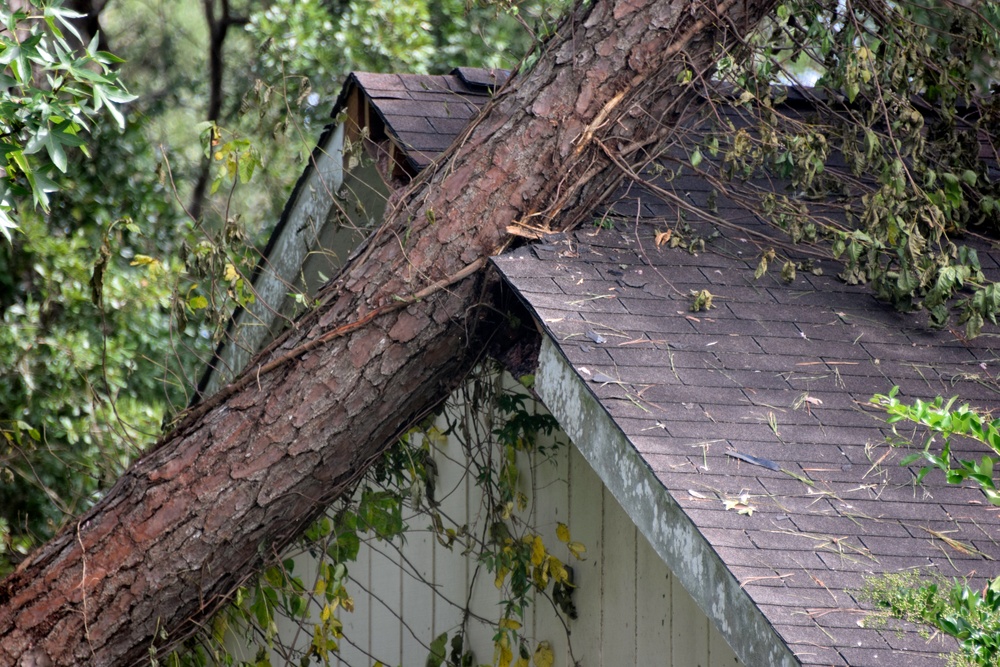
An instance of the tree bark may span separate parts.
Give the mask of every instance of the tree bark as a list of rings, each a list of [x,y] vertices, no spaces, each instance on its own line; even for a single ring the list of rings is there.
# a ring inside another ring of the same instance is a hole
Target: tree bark
[[[277,555],[411,423],[440,403],[474,364],[488,334],[477,325],[490,295],[485,259],[505,248],[511,223],[562,225],[587,215],[618,178],[606,150],[630,152],[662,135],[670,107],[683,95],[676,82],[682,69],[710,70],[715,46],[745,34],[774,3],[770,0],[711,3],[645,0],[598,0],[575,8],[543,46],[535,66],[503,89],[435,169],[424,173],[390,210],[382,227],[321,297],[321,305],[255,360],[238,380],[196,408],[148,454],[134,464],[98,504],[34,554],[0,586],[0,665],[133,665],[148,661],[151,648],[163,649],[196,631],[248,576]]]

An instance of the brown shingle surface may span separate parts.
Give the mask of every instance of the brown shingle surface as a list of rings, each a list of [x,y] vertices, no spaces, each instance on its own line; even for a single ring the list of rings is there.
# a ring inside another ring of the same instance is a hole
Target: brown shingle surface
[[[413,166],[419,170],[429,165],[439,153],[448,147],[488,100],[495,86],[506,81],[507,74],[500,70],[487,70],[472,68],[458,68],[450,75],[381,74],[353,73],[352,78],[368,98],[374,111],[384,123],[393,140]]]
[[[895,313],[862,287],[851,287],[831,278],[840,269],[823,261],[824,277],[801,273],[788,285],[772,274],[753,280],[759,250],[738,240],[740,233],[727,228],[697,257],[681,249],[656,248],[653,236],[663,222],[633,220],[608,230],[579,232],[545,249],[525,247],[494,260],[519,293],[670,494],[686,512],[804,665],[942,665],[951,640],[927,641],[913,626],[862,627],[865,613],[858,595],[867,575],[919,567],[950,577],[972,576],[975,582],[1000,574],[1000,517],[977,488],[946,486],[940,474],[931,473],[920,486],[913,484],[913,470],[898,466],[903,452],[885,443],[890,430],[867,403],[872,394],[899,385],[906,397],[975,396],[982,407],[991,408],[999,395],[992,379],[997,357],[993,335],[962,343],[950,331],[929,331],[919,315]],[[690,313],[691,289],[709,289],[715,296],[711,311]],[[723,501],[745,495],[755,510],[751,517],[726,510]],[[726,454],[749,454],[778,464],[778,472]],[[942,534],[997,559],[988,560],[941,540]],[[613,383],[593,382],[596,373],[615,379]]]

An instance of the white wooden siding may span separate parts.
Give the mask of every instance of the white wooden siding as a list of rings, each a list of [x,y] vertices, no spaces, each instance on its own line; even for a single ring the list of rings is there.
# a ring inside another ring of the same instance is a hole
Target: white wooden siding
[[[553,553],[573,566],[578,588],[573,595],[580,618],[568,621],[573,654],[581,667],[620,667],[624,665],[660,665],[670,667],[728,667],[740,664],[735,655],[597,477],[584,458],[571,445],[558,450],[553,463],[524,465],[524,478],[531,497],[532,521]],[[410,528],[403,544],[368,540],[357,563],[350,565],[355,612],[341,614],[345,635],[339,664],[348,667],[372,666],[376,660],[388,666],[423,667],[431,640],[443,632],[451,634],[461,626],[463,610],[470,595],[472,614],[494,623],[500,616],[500,598],[491,573],[457,549],[451,551],[439,544],[429,529],[430,520],[424,515],[406,517]],[[476,487],[468,482],[461,447],[452,440],[435,455],[438,466],[437,498],[442,512],[456,526],[475,523],[478,506]],[[533,606],[523,628],[533,651],[537,641],[549,641],[556,653],[556,667],[572,667],[563,626],[545,599]],[[493,663],[492,629],[487,623],[471,623],[468,629],[477,664]],[[586,544],[585,561],[573,561],[563,550],[555,535],[557,522],[567,523],[575,540]]]

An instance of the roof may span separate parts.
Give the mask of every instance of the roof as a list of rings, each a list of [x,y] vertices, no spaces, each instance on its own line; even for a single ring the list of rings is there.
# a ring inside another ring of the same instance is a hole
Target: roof
[[[403,174],[413,174],[429,165],[436,155],[448,146],[510,74],[506,70],[460,67],[445,75],[376,74],[357,72],[348,77],[331,114],[334,120],[346,112],[347,122],[327,124],[287,202],[252,275],[257,300],[246,308],[237,308],[200,379],[191,403],[195,403],[231,379],[250,359],[254,350],[258,350],[270,339],[277,313],[283,311],[289,285],[297,284],[308,256],[321,256],[331,264],[324,269],[333,274],[341,261],[328,247],[315,254],[319,245],[317,224],[322,225],[332,206],[328,193],[340,191],[344,176],[342,148],[345,133],[351,141],[356,140],[361,126],[376,130],[375,142],[390,142],[389,158],[400,161]]]
[[[947,485],[941,472],[914,482],[916,469],[898,465],[908,451],[888,445],[894,431],[868,401],[898,385],[902,397],[928,399],[953,396],[988,409],[1000,398],[996,327],[969,341],[958,331],[930,329],[925,313],[902,313],[875,299],[867,287],[848,285],[835,277],[843,267],[795,245],[758,216],[760,196],[772,192],[790,194],[781,181],[757,178],[726,194],[713,167],[691,170],[687,157],[694,148],[681,139],[658,165],[621,188],[594,228],[553,237],[492,260],[534,315],[550,342],[540,361],[538,393],[638,525],[747,664],[787,664],[759,637],[767,628],[775,632],[799,664],[870,666],[885,664],[941,665],[955,642],[941,637],[930,640],[915,626],[873,624],[861,594],[867,575],[917,569],[981,583],[1000,574],[1000,513],[977,487]],[[778,246],[801,266],[787,284],[776,269],[753,278],[763,250]],[[1000,276],[1000,252],[972,239],[986,275]],[[793,120],[809,113],[808,97],[793,92],[784,110]],[[987,452],[981,445],[953,442],[953,455],[976,460]],[[812,197],[809,206],[845,223],[842,206]],[[691,312],[692,296],[703,289],[713,295],[711,310]],[[748,125],[729,106],[716,124]],[[673,249],[656,236],[668,231],[683,241]],[[657,488],[667,491],[652,513],[648,508]],[[584,409],[591,399],[608,424]],[[721,568],[687,566],[692,557]],[[842,157],[833,155],[833,168],[847,169]]]
[[[656,225],[616,223],[614,229],[573,233],[558,243],[522,248],[493,261],[534,313],[558,352],[632,446],[648,472],[620,480],[626,510],[642,503],[627,492],[648,478],[660,483],[803,665],[883,665],[888,652],[906,655],[906,665],[942,665],[937,656],[948,644],[927,641],[913,628],[863,628],[859,595],[866,574],[926,568],[946,576],[997,576],[1000,565],[948,542],[953,539],[1000,561],[1000,518],[979,489],[948,486],[934,473],[917,486],[911,471],[897,464],[903,452],[886,444],[891,431],[866,405],[872,394],[900,386],[904,395],[923,398],[955,394],[985,407],[997,402],[995,336],[987,335],[967,343],[948,332],[933,332],[911,316],[893,312],[863,288],[847,286],[832,277],[837,268],[821,262],[826,275],[801,274],[789,285],[772,276],[753,281],[757,256],[745,237],[729,232],[697,256],[682,249],[655,248]],[[691,313],[691,289],[715,294],[711,311]],[[539,390],[548,407],[558,413],[559,396]],[[573,413],[556,414],[565,428]],[[744,505],[754,508],[752,516],[735,511]]]
[[[419,171],[429,165],[436,156],[446,148],[479,112],[480,108],[488,102],[493,92],[507,80],[509,71],[461,67],[446,75],[378,74],[355,72],[350,75],[335,106],[334,115],[346,108],[350,114],[350,95],[356,89],[362,91],[379,119],[383,122],[394,143],[401,148],[410,166]]]
[[[956,332],[929,330],[923,315],[898,313],[861,288],[834,279],[841,267],[822,259],[804,267],[786,284],[772,271],[756,281],[753,276],[762,248],[788,241],[735,198],[714,197],[709,182],[677,164],[655,177],[658,192],[633,183],[624,186],[597,227],[555,236],[493,259],[494,264],[534,315],[545,336],[537,378],[539,395],[653,545],[720,629],[746,664],[852,665],[862,667],[884,664],[944,665],[940,654],[955,646],[949,639],[926,640],[914,626],[866,627],[859,592],[867,574],[922,568],[979,582],[1000,574],[1000,516],[977,488],[949,486],[933,472],[916,486],[912,470],[897,465],[903,452],[886,444],[891,431],[867,403],[872,395],[898,385],[903,396],[924,398],[957,394],[976,405],[990,407],[1000,392],[995,330],[969,342]],[[363,91],[387,133],[417,168],[426,165],[459,135],[465,123],[489,97],[489,73],[457,70],[444,76],[353,74],[338,105],[347,105],[350,90]],[[710,311],[690,312],[692,293],[704,289],[714,295]],[[999,254],[982,246],[979,257],[985,271],[1000,274]],[[810,96],[791,90],[788,103],[794,114],[807,113]],[[678,248],[656,243],[658,233],[669,230],[685,241]],[[774,182],[759,179],[746,185],[758,192],[776,191]],[[674,202],[693,202],[700,215],[680,211]],[[965,442],[954,453],[983,454]]]

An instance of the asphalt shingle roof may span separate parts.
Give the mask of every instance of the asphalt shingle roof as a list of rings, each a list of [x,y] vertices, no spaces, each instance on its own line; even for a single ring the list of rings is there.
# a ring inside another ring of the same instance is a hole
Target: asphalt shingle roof
[[[711,189],[700,175],[677,169],[684,152],[658,186],[707,213],[683,216],[669,197],[629,185],[620,192],[601,228],[582,229],[493,258],[497,267],[673,499],[681,507],[803,665],[944,665],[941,655],[955,646],[949,638],[926,639],[914,626],[870,624],[859,593],[867,575],[920,568],[949,577],[970,577],[978,584],[1000,574],[1000,509],[989,506],[979,488],[948,486],[937,472],[914,484],[914,470],[897,464],[906,451],[886,444],[893,431],[867,401],[897,385],[903,397],[953,396],[989,409],[1000,396],[1000,360],[995,329],[969,342],[959,332],[929,330],[925,316],[895,312],[863,287],[848,286],[835,277],[842,267],[821,259],[786,284],[774,269],[756,281],[753,273],[766,242],[787,243],[749,208],[724,197],[708,199]],[[353,74],[416,165],[426,166],[488,98],[488,75],[458,72],[444,77]],[[710,311],[691,312],[692,293],[703,289],[714,295]],[[657,247],[656,233],[669,230],[686,238],[680,248]],[[997,274],[1000,255],[983,246],[979,255],[985,271]],[[956,455],[983,455],[975,445],[956,443]],[[809,98],[793,91],[788,98],[801,112]],[[767,191],[776,185],[763,179],[747,184]],[[754,508],[752,514],[737,513],[742,505]],[[704,250],[690,241],[705,239]]]
[[[756,251],[746,240],[733,233],[711,242],[705,254],[655,247],[656,225],[617,222],[612,230],[575,232],[557,244],[524,247],[494,260],[584,381],[804,665],[880,665],[892,650],[892,664],[944,664],[937,656],[950,647],[946,641],[926,641],[913,627],[865,628],[859,595],[865,575],[920,567],[951,577],[1000,575],[1000,565],[974,552],[1000,560],[1000,517],[977,488],[946,486],[940,474],[930,474],[920,486],[913,483],[913,471],[897,465],[904,452],[886,444],[892,431],[867,404],[872,394],[900,386],[902,395],[924,398],[957,395],[985,407],[995,403],[1000,362],[991,333],[965,344],[949,332],[932,332],[914,317],[892,311],[861,287],[850,287],[829,276],[836,273],[835,265],[819,262],[826,275],[800,275],[789,285],[771,274],[755,282]],[[714,307],[706,312],[690,313],[691,290],[710,289]],[[727,508],[726,501],[742,500],[755,509],[751,516]],[[745,454],[777,465],[778,471],[732,456]]]

